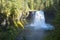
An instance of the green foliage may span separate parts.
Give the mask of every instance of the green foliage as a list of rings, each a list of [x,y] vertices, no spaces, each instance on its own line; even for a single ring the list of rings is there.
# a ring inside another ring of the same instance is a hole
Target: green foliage
[[[56,0],[54,1],[54,5],[52,5],[52,11],[54,7],[55,12],[55,14],[54,12],[55,17],[52,21],[53,26],[54,24],[55,30],[50,32],[50,33],[46,38],[46,40],[60,40],[60,5],[59,4],[60,0]],[[58,3],[56,2],[58,1]],[[51,7],[50,6],[50,8],[51,8]],[[48,8],[48,10],[49,10],[49,9]]]
[[[17,28],[10,26],[10,28],[9,29],[5,31],[1,31],[0,34],[1,38],[0,39],[3,40],[15,40],[18,34],[21,34],[19,33],[23,30],[19,28]]]
[[[24,6],[22,6],[22,3],[23,1],[20,3],[21,0],[0,0],[0,36],[1,37],[0,40],[15,40],[18,34],[20,34],[20,33],[23,30],[25,23],[22,24],[22,22],[21,21],[23,20],[23,17],[22,18],[19,17],[23,16],[22,14],[22,12],[24,9],[23,8]],[[5,19],[5,24],[3,24]],[[25,17],[25,16],[24,16]]]
[[[24,27],[25,24],[27,23],[25,18],[26,18],[29,13],[28,13],[31,9],[32,11],[35,10],[44,10],[46,8],[50,8],[48,7],[53,6],[57,3],[58,4],[60,3],[56,1],[58,0],[53,1],[55,0],[0,0],[0,24],[1,28],[0,26],[0,32],[1,40],[15,40],[16,36],[21,32]],[[56,18],[55,18],[53,23],[55,24],[53,25],[57,25],[59,28],[60,20],[60,14],[59,10],[60,10],[59,8],[60,6],[59,4],[59,7],[57,7],[58,10],[57,10],[55,14],[56,14]],[[4,26],[3,24],[4,20],[6,20]],[[59,31],[58,29],[57,31]],[[51,38],[51,40],[52,40],[52,39]],[[55,39],[54,38],[54,40],[55,40]]]
[[[40,10],[50,6],[54,4],[52,3],[55,1],[51,0],[29,0],[28,3],[30,10]]]

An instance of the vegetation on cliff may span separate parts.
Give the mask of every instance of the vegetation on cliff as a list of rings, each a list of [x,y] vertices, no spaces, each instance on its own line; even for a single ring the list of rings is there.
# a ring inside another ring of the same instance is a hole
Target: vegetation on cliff
[[[21,33],[24,28],[24,26],[27,22],[26,18],[29,14],[29,11],[32,10],[32,11],[35,10],[49,10],[49,9],[53,10],[54,8],[55,12],[54,14],[55,16],[54,20],[52,20],[52,24],[55,26],[56,30],[54,32],[53,30],[52,36],[47,39],[50,40],[59,40],[60,38],[59,33],[60,35],[59,29],[60,31],[59,27],[60,29],[60,0],[0,0],[0,38],[1,36],[0,40],[16,40],[14,39],[18,36],[17,35]],[[51,10],[51,12],[52,12],[52,11]],[[54,35],[53,36],[53,34],[54,34]],[[54,37],[54,38],[53,39],[53,37]]]

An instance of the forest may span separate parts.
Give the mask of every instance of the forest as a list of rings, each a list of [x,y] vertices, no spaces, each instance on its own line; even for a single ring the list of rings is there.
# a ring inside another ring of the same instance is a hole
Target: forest
[[[0,0],[0,40],[16,40],[17,37],[18,37],[18,35],[21,35],[22,32],[24,31],[25,28],[25,25],[27,25],[28,23],[30,23],[31,19],[28,16],[29,16],[30,12],[38,11],[38,10],[44,10],[45,13],[45,17],[47,21],[46,21],[47,23],[51,23],[55,27],[55,30],[50,31],[51,33],[49,33],[49,35],[44,40],[60,40],[60,0]],[[22,40],[26,40],[23,36],[23,39]],[[27,32],[29,32],[27,31]],[[52,15],[52,16],[51,15]],[[27,17],[28,17],[28,18]]]

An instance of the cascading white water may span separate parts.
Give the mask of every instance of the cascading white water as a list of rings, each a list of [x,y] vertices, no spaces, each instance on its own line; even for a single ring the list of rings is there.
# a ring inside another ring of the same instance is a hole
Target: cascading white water
[[[36,29],[41,29],[50,30],[54,29],[52,28],[54,27],[49,24],[45,23],[44,11],[40,10],[41,11],[36,11],[33,22],[29,25],[33,27]]]
[[[31,22],[32,23],[25,26],[24,32],[22,33],[24,36],[25,37],[25,40],[44,40],[44,37],[46,37],[48,35],[48,32],[46,30],[53,30],[54,27],[49,24],[48,24],[45,22],[44,11],[40,10],[40,11],[37,11],[34,13],[32,15],[34,16],[32,18],[34,19],[30,21],[33,21],[33,22]],[[17,39],[22,40],[23,38],[21,38],[21,36]],[[23,33],[24,33],[24,34]]]

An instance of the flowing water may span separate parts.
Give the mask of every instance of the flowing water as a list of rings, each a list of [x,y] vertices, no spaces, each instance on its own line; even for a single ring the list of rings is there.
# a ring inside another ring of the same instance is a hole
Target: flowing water
[[[44,11],[40,10],[41,11],[37,11],[33,14],[33,18],[34,18],[32,22],[31,23],[31,24],[26,25],[24,32],[24,36],[25,40],[43,40],[44,36],[45,38],[48,33],[45,31],[49,30],[53,30],[55,28],[51,25],[46,23],[45,20]]]
[[[45,22],[44,11],[40,10],[41,11],[36,11],[33,22],[29,25],[33,27],[36,29],[43,29],[48,30],[52,30],[53,26],[49,24],[48,24]]]

